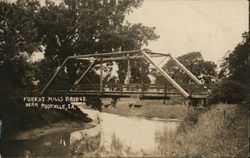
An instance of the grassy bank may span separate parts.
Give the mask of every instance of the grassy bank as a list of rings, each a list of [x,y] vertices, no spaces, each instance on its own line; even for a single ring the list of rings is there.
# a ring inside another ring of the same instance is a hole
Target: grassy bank
[[[184,132],[182,131],[172,134],[167,133],[162,137],[161,142],[159,146],[159,151],[160,155],[168,157],[172,156],[177,157],[188,157],[195,156],[202,157],[200,156],[209,157],[225,157],[240,156],[246,157],[248,154],[248,117],[247,106],[235,105],[218,104],[211,107],[211,109],[204,113],[200,115],[197,123],[193,127],[188,129]]]
[[[162,157],[248,157],[248,110],[246,106],[238,105],[218,104],[213,106],[206,111],[201,112],[196,110],[192,109],[187,113],[184,120],[179,129],[177,133],[167,133],[163,134],[160,140],[158,150],[154,152],[146,153],[148,152],[132,153],[128,147],[123,146],[120,141],[114,138],[113,145],[109,151],[100,151],[94,155],[97,156],[112,156],[133,157],[137,156]]]
[[[183,119],[186,110],[184,105],[182,104],[173,104],[173,103],[169,101],[165,104],[164,105],[163,100],[144,100],[137,103],[142,105],[143,106],[139,108],[133,107],[129,107],[130,101],[132,99],[122,99],[117,102],[117,103],[115,107],[111,106],[105,107],[105,104],[110,103],[110,101],[105,103],[103,100],[102,112],[104,112],[121,115],[122,116],[135,116],[140,117],[153,118],[172,119]],[[84,106],[84,108],[89,108],[90,110],[90,107]]]

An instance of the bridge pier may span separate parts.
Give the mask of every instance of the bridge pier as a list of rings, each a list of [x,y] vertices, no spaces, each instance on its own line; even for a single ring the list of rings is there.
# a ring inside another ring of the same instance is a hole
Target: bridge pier
[[[187,107],[191,106],[196,107],[205,107],[206,105],[206,99],[204,98],[191,98],[187,100],[185,104],[186,104]]]

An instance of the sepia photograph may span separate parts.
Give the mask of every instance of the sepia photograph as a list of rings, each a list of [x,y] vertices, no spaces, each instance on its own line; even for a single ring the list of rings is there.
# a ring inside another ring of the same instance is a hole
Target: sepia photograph
[[[75,157],[167,157],[179,158],[186,157],[228,157],[232,158],[249,157],[249,140],[250,136],[249,125],[250,67],[249,12],[250,6],[248,0],[0,0],[0,158]]]

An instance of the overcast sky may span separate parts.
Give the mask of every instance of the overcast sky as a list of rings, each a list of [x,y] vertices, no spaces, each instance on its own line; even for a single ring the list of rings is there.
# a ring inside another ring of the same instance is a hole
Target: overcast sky
[[[228,50],[232,50],[242,40],[241,36],[243,32],[248,30],[248,4],[247,0],[144,0],[142,6],[126,17],[132,23],[142,23],[147,26],[152,26],[156,27],[156,33],[161,36],[157,41],[151,42],[148,46],[152,51],[166,53],[171,53],[176,57],[192,51],[200,51],[206,60],[211,60],[217,63],[219,63]],[[60,0],[53,0],[59,3]],[[45,0],[40,0],[43,4]]]
[[[140,22],[147,26],[156,26],[156,33],[161,37],[155,42],[151,42],[148,47],[153,51],[167,53],[171,53],[176,57],[192,51],[201,51],[205,59],[214,61],[218,63],[228,50],[232,50],[242,40],[241,36],[243,32],[248,30],[248,4],[247,0],[145,0],[141,7],[130,14],[127,18],[130,22],[135,23]]]

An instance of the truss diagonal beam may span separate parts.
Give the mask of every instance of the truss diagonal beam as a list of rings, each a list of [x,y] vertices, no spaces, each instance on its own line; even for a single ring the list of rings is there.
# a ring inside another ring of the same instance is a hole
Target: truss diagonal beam
[[[54,74],[53,76],[49,81],[41,92],[42,95],[45,91],[46,91],[49,86],[53,81],[57,75],[62,69],[66,63],[69,59],[70,58],[66,58],[57,70]]]
[[[141,52],[142,54],[148,62],[152,64],[167,80],[181,93],[184,97],[188,98],[190,95],[176,82],[161,68],[158,66],[157,65],[154,61],[152,61],[147,53],[143,52]]]
[[[176,58],[171,55],[169,55],[171,59],[173,59],[180,68],[193,80],[196,84],[200,84],[201,85],[202,84],[201,81],[196,78],[184,65],[179,62]]]
[[[170,54],[159,53],[155,52],[147,51],[146,53],[151,55],[155,55],[166,56],[170,56]]]
[[[71,91],[72,91],[74,87],[78,84],[79,84],[79,83],[83,78],[91,69],[92,68],[93,68],[96,63],[95,61],[92,63],[91,64],[84,72],[79,78],[79,79],[74,82],[74,84],[70,90]]]

